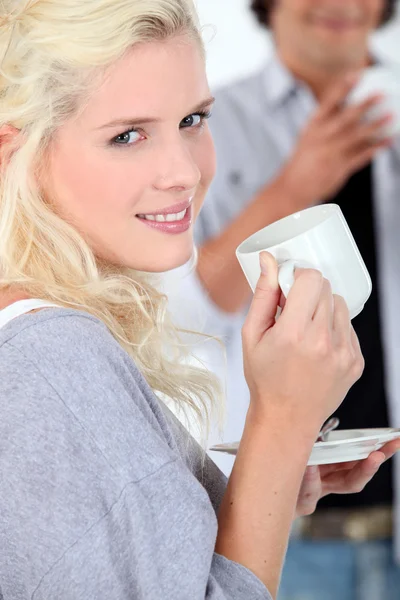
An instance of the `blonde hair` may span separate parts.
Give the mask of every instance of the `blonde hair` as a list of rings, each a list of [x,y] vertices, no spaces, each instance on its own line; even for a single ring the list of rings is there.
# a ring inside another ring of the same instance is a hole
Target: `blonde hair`
[[[175,401],[182,407],[188,407],[204,420],[213,404],[216,383],[208,371],[185,360],[186,348],[167,314],[167,298],[158,291],[152,278],[143,273],[100,263],[80,234],[53,211],[51,205],[43,199],[34,176],[44,161],[44,154],[57,128],[78,111],[94,87],[93,81],[135,44],[150,41],[160,41],[179,34],[188,34],[202,44],[192,0],[0,0],[0,126],[10,124],[20,131],[13,143],[3,143],[0,149],[0,287],[16,286],[33,297],[46,299],[66,307],[81,309],[102,320],[114,336],[135,361],[154,391]]]

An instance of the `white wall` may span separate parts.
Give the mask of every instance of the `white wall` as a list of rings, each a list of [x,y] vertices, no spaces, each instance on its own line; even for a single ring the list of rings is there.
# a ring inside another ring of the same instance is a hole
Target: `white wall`
[[[250,0],[196,0],[202,24],[205,26],[204,33],[208,55],[208,70],[210,82],[213,87],[220,85],[247,74],[261,66],[271,50],[271,42],[266,31],[258,26],[249,9]],[[375,42],[381,51],[400,63],[400,14],[394,22],[375,36]]]

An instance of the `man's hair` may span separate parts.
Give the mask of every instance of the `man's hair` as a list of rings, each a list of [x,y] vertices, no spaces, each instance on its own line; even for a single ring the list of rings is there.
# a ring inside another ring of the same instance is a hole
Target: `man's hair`
[[[270,26],[272,12],[276,3],[276,0],[251,0],[251,9],[256,16],[260,24],[267,27]],[[391,20],[395,12],[396,4],[397,0],[386,0],[386,4],[380,25],[384,25],[386,23]]]

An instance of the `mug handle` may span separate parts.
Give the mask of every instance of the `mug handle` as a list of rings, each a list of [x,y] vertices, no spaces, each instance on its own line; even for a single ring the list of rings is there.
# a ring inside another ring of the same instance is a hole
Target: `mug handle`
[[[278,282],[284,296],[287,297],[292,286],[294,282],[294,273],[296,268],[310,268],[315,269],[316,267],[310,263],[306,261],[302,260],[296,260],[290,259],[283,262],[279,265]]]

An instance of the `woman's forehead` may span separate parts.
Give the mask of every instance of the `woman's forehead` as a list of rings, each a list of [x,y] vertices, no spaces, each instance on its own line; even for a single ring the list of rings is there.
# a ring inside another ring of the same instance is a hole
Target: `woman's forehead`
[[[103,82],[89,102],[83,114],[95,127],[114,120],[129,117],[135,117],[135,119],[156,118],[169,112],[186,110],[204,100],[210,95],[203,56],[198,43],[184,35],[160,42],[142,43],[131,50],[108,70]]]

